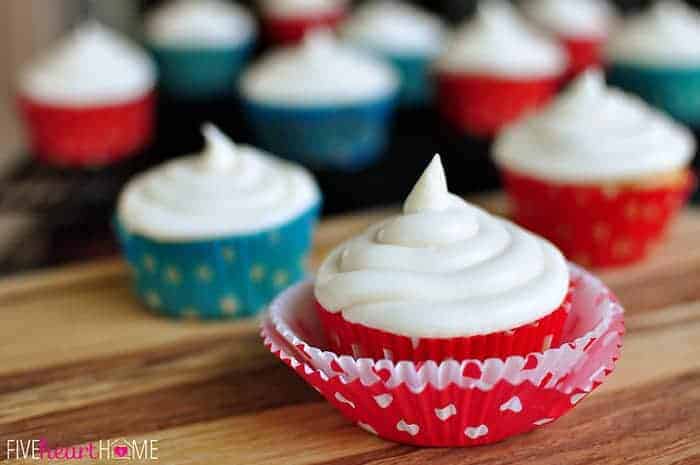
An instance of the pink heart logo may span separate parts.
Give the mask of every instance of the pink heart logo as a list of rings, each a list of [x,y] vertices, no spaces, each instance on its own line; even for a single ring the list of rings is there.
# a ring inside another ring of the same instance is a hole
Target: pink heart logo
[[[113,451],[115,456],[121,458],[126,457],[128,453],[128,447],[124,445],[120,445],[122,446],[114,446]]]

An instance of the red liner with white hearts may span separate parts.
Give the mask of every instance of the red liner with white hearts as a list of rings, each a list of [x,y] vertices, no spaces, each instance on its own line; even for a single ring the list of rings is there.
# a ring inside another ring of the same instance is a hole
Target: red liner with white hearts
[[[268,41],[273,44],[285,45],[297,43],[302,40],[307,32],[314,29],[323,28],[327,28],[334,29],[345,19],[346,15],[345,9],[341,9],[328,13],[304,16],[286,17],[277,16],[269,14],[264,16],[262,21],[264,34]]]
[[[571,288],[563,303],[557,309],[535,322],[515,328],[511,330],[467,337],[441,338],[412,338],[368,327],[347,321],[340,312],[332,313],[315,301],[319,319],[327,337],[329,349],[339,354],[378,359],[384,358],[395,361],[407,360],[417,362],[432,360],[438,362],[448,359],[462,360],[467,359],[505,358],[514,355],[527,355],[532,352],[538,352],[560,345],[565,321],[570,310],[572,293]]]
[[[598,279],[571,264],[572,281],[576,284],[572,297],[572,309],[567,318],[561,347],[527,355],[496,359],[414,363],[406,361],[395,363],[389,360],[357,359],[324,350],[327,346],[314,304],[313,283],[309,281],[290,288],[273,302],[263,324],[261,333],[267,347],[318,391],[351,421],[367,431],[393,441],[422,446],[471,446],[496,442],[552,422],[568,411],[599,385],[613,369],[620,353],[624,331],[623,310],[609,290]]]
[[[155,105],[155,92],[151,91],[140,98],[124,103],[95,106],[71,106],[47,104],[25,97],[20,97],[18,103],[21,115],[25,121],[33,153],[43,162],[61,166],[86,167],[99,166],[114,163],[138,153],[150,142],[153,136]]]
[[[627,265],[643,259],[653,246],[657,245],[663,237],[670,222],[684,205],[696,183],[694,175],[689,171],[682,181],[666,185],[651,187],[628,185],[587,185],[559,184],[538,179],[506,169],[502,171],[505,187],[510,198],[516,223],[554,242],[568,258],[584,266],[607,267]]]
[[[460,130],[477,137],[489,137],[495,135],[503,126],[516,120],[527,113],[533,111],[549,102],[561,85],[562,75],[545,78],[531,78],[515,79],[484,75],[439,71],[437,75],[438,103],[440,112],[445,120]]]

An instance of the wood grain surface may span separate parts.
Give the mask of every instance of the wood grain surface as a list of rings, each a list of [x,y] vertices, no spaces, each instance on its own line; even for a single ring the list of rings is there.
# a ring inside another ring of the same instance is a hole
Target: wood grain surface
[[[0,282],[0,461],[6,458],[7,440],[46,439],[51,446],[66,446],[106,439],[158,439],[158,461],[168,464],[373,465],[446,464],[700,464],[700,212],[687,211],[671,231],[668,243],[645,263],[625,270],[600,273],[625,305],[628,332],[618,369],[598,391],[558,422],[535,432],[494,445],[471,449],[420,449],[390,443],[369,435],[349,423],[265,349],[259,339],[256,321],[221,324],[168,321],[148,314],[131,295],[126,268],[118,259],[11,278]],[[384,211],[326,221],[318,231],[314,259],[315,265],[332,246],[388,213]],[[487,207],[502,213],[500,198],[486,199]],[[116,463],[120,461],[86,461],[81,463]],[[75,463],[74,459],[50,463]]]

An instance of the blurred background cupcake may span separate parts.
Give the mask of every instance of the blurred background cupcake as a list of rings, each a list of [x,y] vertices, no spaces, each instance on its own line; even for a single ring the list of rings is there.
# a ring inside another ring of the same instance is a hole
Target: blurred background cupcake
[[[320,193],[314,180],[306,170],[249,146],[236,146],[214,126],[206,125],[203,130],[207,145],[201,154],[179,158],[149,170],[130,181],[121,194],[118,205],[116,227],[124,253],[131,266],[138,295],[153,310],[177,317],[212,319],[241,317],[256,314],[276,293],[305,276],[306,256],[311,246],[312,234],[320,209]]]
[[[402,80],[400,103],[407,106],[424,105],[430,101],[433,95],[433,88],[430,72],[430,64],[442,51],[446,30],[440,18],[410,4],[397,0],[378,0],[369,2],[360,7],[342,27],[342,34],[350,43],[376,53],[394,65]]]
[[[343,21],[347,14],[348,0],[259,0],[259,4],[265,37],[270,44],[284,44],[295,43],[301,40],[308,31],[320,28],[334,28]]]
[[[613,35],[607,48],[608,75],[611,83],[639,95],[652,104],[666,111],[679,120],[694,127],[700,126],[700,13],[678,0],[665,0],[657,3],[650,9],[626,20],[619,30]]]
[[[329,31],[316,31],[306,37],[302,44],[273,51],[267,54],[246,71],[241,81],[241,93],[247,118],[257,141],[264,149],[315,168],[348,171],[358,170],[375,162],[382,153],[387,143],[391,116],[397,99],[399,79],[391,67],[368,54],[339,43]]]
[[[591,67],[597,67],[601,65],[603,47],[617,19],[617,11],[613,4],[606,0],[523,0],[521,4],[525,15],[536,24],[559,39],[568,52],[569,63],[568,78],[572,78]]]
[[[566,53],[557,43],[530,27],[509,2],[499,0],[482,1],[474,18],[459,28],[452,38],[448,47],[436,64],[439,107],[444,118],[454,127],[467,134],[480,137],[492,137],[506,124],[548,102],[558,89],[567,67]]]
[[[210,99],[230,95],[234,92],[237,80],[254,47],[257,26],[253,17],[247,10],[237,4],[221,0],[174,0],[150,12],[146,22],[146,39],[158,65],[161,90],[176,99],[193,100]]]
[[[506,129],[497,139],[493,152],[496,162],[503,171],[506,190],[510,197],[516,221],[525,227],[553,241],[571,259],[585,266],[614,266],[630,264],[644,258],[663,236],[670,221],[682,207],[694,185],[694,177],[689,169],[696,147],[693,133],[637,97],[606,86],[602,72],[590,70],[577,79],[562,96],[540,113],[524,119]]]
[[[61,166],[93,167],[112,163],[138,153],[150,142],[153,133],[156,73],[154,65],[146,52],[118,33],[95,21],[91,20],[82,24],[22,70],[18,85],[19,108],[27,130],[33,154],[43,161]]]

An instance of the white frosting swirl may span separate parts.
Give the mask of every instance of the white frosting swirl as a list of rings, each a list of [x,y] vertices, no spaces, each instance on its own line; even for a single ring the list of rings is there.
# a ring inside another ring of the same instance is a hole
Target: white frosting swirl
[[[222,132],[210,125],[205,125],[203,130],[206,140],[206,147],[202,154],[176,159],[139,175],[129,182],[120,196],[117,216],[128,231],[164,241],[182,241],[204,239],[255,232],[291,220],[318,202],[320,195],[315,181],[305,169],[248,146],[235,146]]]
[[[460,28],[451,39],[446,51],[438,61],[437,66],[440,70],[458,72],[494,73],[508,76],[543,77],[557,76],[565,71],[567,64],[567,53],[552,39],[531,28],[505,0],[487,0],[480,3],[475,17]]]
[[[50,104],[67,105],[96,105],[120,103],[141,97],[154,88],[156,77],[155,66],[147,53],[124,37],[97,22],[91,21],[80,26],[22,71],[19,82],[21,94]]]
[[[439,54],[442,50],[446,28],[438,17],[412,5],[396,0],[377,0],[361,6],[343,26],[342,34],[353,43],[386,52],[401,54],[417,54],[431,57]]]
[[[241,81],[241,89],[244,96],[255,101],[276,104],[313,105],[322,104],[339,104],[367,100],[389,96],[398,90],[399,80],[391,66],[367,54],[341,44],[327,31],[317,31],[307,34],[301,46],[285,47],[269,53],[245,72]]]
[[[453,337],[485,334],[512,329],[543,317],[561,305],[568,290],[569,276],[565,259],[554,246],[507,221],[494,217],[448,192],[440,159],[436,157],[419,180],[404,205],[404,213],[371,227],[363,234],[339,246],[326,258],[319,271],[315,291],[319,303],[329,311],[340,312],[348,321],[410,337]]]
[[[606,38],[617,19],[617,12],[614,6],[607,0],[524,0],[523,9],[527,17],[531,19],[541,26],[552,32],[566,37],[585,38]]]
[[[621,28],[612,35],[606,51],[608,59],[612,61],[635,64],[669,66],[700,66],[700,13],[678,0],[664,0],[658,2],[649,10],[627,19]]]
[[[221,47],[234,46],[247,42],[256,33],[256,24],[252,15],[242,6],[220,0],[175,0],[149,13],[146,22],[146,33],[150,41],[160,45],[170,45],[184,47]]]
[[[291,18],[331,14],[340,11],[344,11],[348,2],[347,0],[260,0],[260,6],[263,12],[279,17]]]
[[[494,156],[498,164],[522,173],[559,181],[584,183],[611,180],[624,180],[675,171],[688,165],[694,153],[695,143],[691,132],[636,97],[605,86],[604,77],[600,71],[591,70],[580,77],[566,92],[540,113],[524,119],[503,131],[495,141]]]

